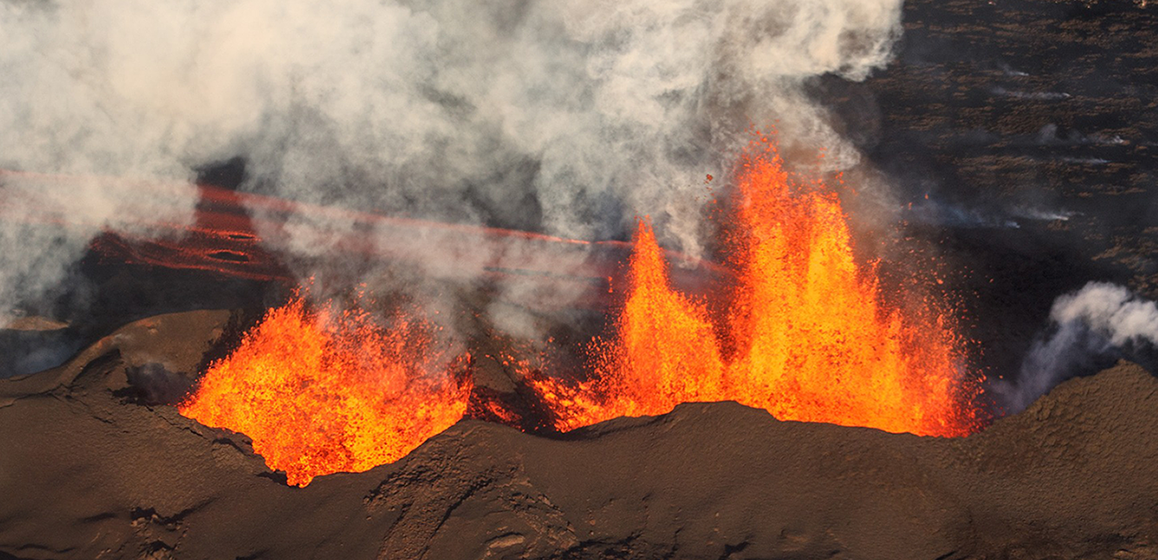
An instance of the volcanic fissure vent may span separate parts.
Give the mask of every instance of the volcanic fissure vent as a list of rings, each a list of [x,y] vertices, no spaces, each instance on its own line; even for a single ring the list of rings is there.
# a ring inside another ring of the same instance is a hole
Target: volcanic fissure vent
[[[887,306],[882,300],[875,267],[856,263],[846,217],[836,193],[823,182],[802,182],[791,177],[766,137],[754,141],[737,166],[735,196],[727,213],[726,265],[732,279],[712,288],[703,302],[672,289],[665,259],[650,223],[639,220],[622,300],[614,309],[611,333],[588,344],[587,372],[526,376],[537,406],[551,410],[556,430],[566,431],[617,417],[665,414],[679,403],[731,400],[768,411],[779,419],[830,423],[925,435],[963,436],[979,427],[974,401],[979,381],[968,371],[951,315],[932,301],[923,306]],[[416,310],[397,315],[389,329],[378,326],[366,311],[314,311],[300,298],[269,313],[232,355],[214,364],[180,412],[205,424],[246,433],[272,469],[286,470],[291,484],[307,485],[314,476],[335,472],[360,471],[396,460],[463,417],[470,398],[469,355],[449,355]]]

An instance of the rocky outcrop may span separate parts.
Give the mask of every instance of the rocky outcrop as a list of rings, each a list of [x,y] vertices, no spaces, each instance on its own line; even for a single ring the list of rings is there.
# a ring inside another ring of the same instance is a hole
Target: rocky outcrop
[[[665,416],[617,419],[554,438],[529,435],[497,424],[464,420],[401,460],[363,473],[322,476],[305,488],[290,487],[255,454],[244,436],[207,428],[179,415],[173,406],[150,404],[133,385],[130,373],[142,360],[181,370],[181,347],[208,347],[226,317],[192,314],[170,315],[144,329],[130,325],[59,369],[0,382],[0,535],[0,558],[736,558],[1158,558],[1158,379],[1126,362],[1093,377],[1066,382],[1021,415],[999,420],[983,433],[960,439],[927,438],[860,428],[778,421],[765,412],[730,403],[686,403]]]

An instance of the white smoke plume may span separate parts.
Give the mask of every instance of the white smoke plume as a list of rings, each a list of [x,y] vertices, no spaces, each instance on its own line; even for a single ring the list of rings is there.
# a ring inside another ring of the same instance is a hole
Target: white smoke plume
[[[1135,294],[1125,287],[1109,283],[1091,282],[1075,293],[1063,295],[1055,301],[1050,313],[1051,329],[1050,334],[1036,342],[1023,362],[1020,374],[1016,382],[998,382],[992,386],[1009,413],[1020,412],[1059,383],[1088,369],[1093,359],[1118,349],[1128,349],[1142,345],[1158,345],[1158,305]]]
[[[38,0],[0,0],[0,73],[0,166],[30,171],[134,176],[186,181],[197,164],[239,156],[247,161],[247,189],[314,203],[449,221],[519,227],[572,238],[593,239],[619,236],[637,215],[650,215],[666,245],[695,255],[701,251],[704,174],[726,174],[751,125],[777,128],[782,151],[812,154],[823,147],[826,165],[839,169],[857,165],[858,153],[829,126],[827,115],[803,91],[808,80],[829,73],[858,81],[886,63],[900,30],[901,0],[338,0],[322,3],[293,0]],[[17,244],[18,233],[4,231],[3,258],[50,262],[18,279],[0,277],[3,284],[49,285],[81,245],[58,251],[50,239]],[[351,224],[302,217],[283,230],[262,233],[290,255],[323,256]],[[87,223],[101,223],[139,193],[97,190]]]
[[[66,178],[7,172],[0,175],[0,328],[4,327],[23,310],[19,306],[34,304],[40,299],[52,295],[53,288],[67,276],[69,266],[82,256],[90,240],[103,230],[110,229],[138,236],[162,236],[172,233],[172,229],[162,229],[161,224],[180,225],[190,219],[196,193],[188,183],[178,182],[169,183],[89,175]]]

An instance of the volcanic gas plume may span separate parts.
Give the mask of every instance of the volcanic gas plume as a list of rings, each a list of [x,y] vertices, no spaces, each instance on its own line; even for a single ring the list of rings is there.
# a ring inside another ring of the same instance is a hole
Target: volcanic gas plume
[[[673,289],[662,249],[649,222],[640,220],[629,264],[625,297],[614,313],[612,334],[589,344],[589,370],[577,384],[556,375],[527,377],[539,406],[553,411],[556,429],[565,431],[617,417],[666,414],[679,403],[732,400],[766,410],[779,419],[830,423],[936,436],[966,436],[979,426],[971,403],[977,392],[976,380],[969,376],[950,318],[933,306],[916,310],[883,304],[875,266],[857,266],[846,218],[836,194],[822,183],[797,182],[784,171],[781,159],[765,140],[755,141],[737,167],[734,209],[729,215],[727,266],[735,277],[710,291],[709,302],[696,300]],[[306,485],[314,476],[341,471],[360,471],[395,460],[462,418],[469,402],[469,378],[455,384],[455,368],[465,368],[470,357],[448,360],[433,342],[428,324],[410,315],[400,316],[389,330],[377,326],[366,312],[311,312],[300,298],[270,312],[231,356],[213,365],[181,412],[204,423],[246,433],[272,468],[286,470],[290,484]]]

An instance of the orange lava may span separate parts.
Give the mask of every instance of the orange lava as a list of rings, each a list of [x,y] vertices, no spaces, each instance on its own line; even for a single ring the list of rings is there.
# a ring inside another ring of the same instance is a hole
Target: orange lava
[[[447,360],[439,362],[431,326],[411,317],[401,316],[389,330],[381,328],[364,311],[310,311],[300,298],[272,310],[229,357],[212,365],[197,390],[180,408],[180,413],[204,424],[244,433],[252,439],[255,452],[263,456],[269,468],[286,471],[288,483],[305,487],[315,476],[338,472],[358,472],[399,459],[432,436],[448,428],[464,416],[470,391],[469,382],[452,381]]]
[[[468,414],[516,426],[552,424],[563,432],[616,417],[664,414],[682,402],[732,400],[768,411],[779,419],[830,423],[936,436],[965,436],[980,427],[972,402],[979,389],[968,371],[949,317],[927,302],[885,305],[874,266],[860,266],[854,259],[848,223],[837,196],[823,185],[794,183],[771,148],[759,142],[737,169],[735,206],[728,218],[727,267],[735,278],[700,301],[672,289],[665,256],[649,223],[640,222],[629,264],[628,289],[615,318],[614,336],[592,343],[592,376],[584,383],[565,383],[514,359],[503,358],[541,400],[521,410],[500,399],[472,398],[470,379],[449,375],[453,368],[469,369],[469,356],[450,359],[436,347],[433,327],[411,316],[400,315],[387,330],[362,311],[311,310],[300,298],[269,312],[232,355],[212,365],[195,393],[180,408],[181,413],[202,423],[245,433],[270,467],[286,471],[289,484],[306,485],[316,476],[337,472],[360,472],[398,459]]]
[[[976,390],[965,378],[959,340],[938,311],[888,309],[881,303],[875,267],[859,267],[854,260],[848,225],[837,196],[820,185],[794,185],[774,151],[765,149],[745,157],[737,175],[738,200],[730,261],[739,281],[722,297],[727,314],[714,322],[705,303],[693,301],[670,288],[666,262],[649,224],[640,222],[630,263],[629,292],[617,320],[615,337],[595,345],[596,377],[582,386],[569,386],[552,379],[536,381],[536,388],[557,412],[557,428],[567,430],[615,417],[664,414],[680,402],[733,400],[767,410],[779,419],[830,423],[925,435],[960,436],[976,431],[977,421],[969,402]]]

